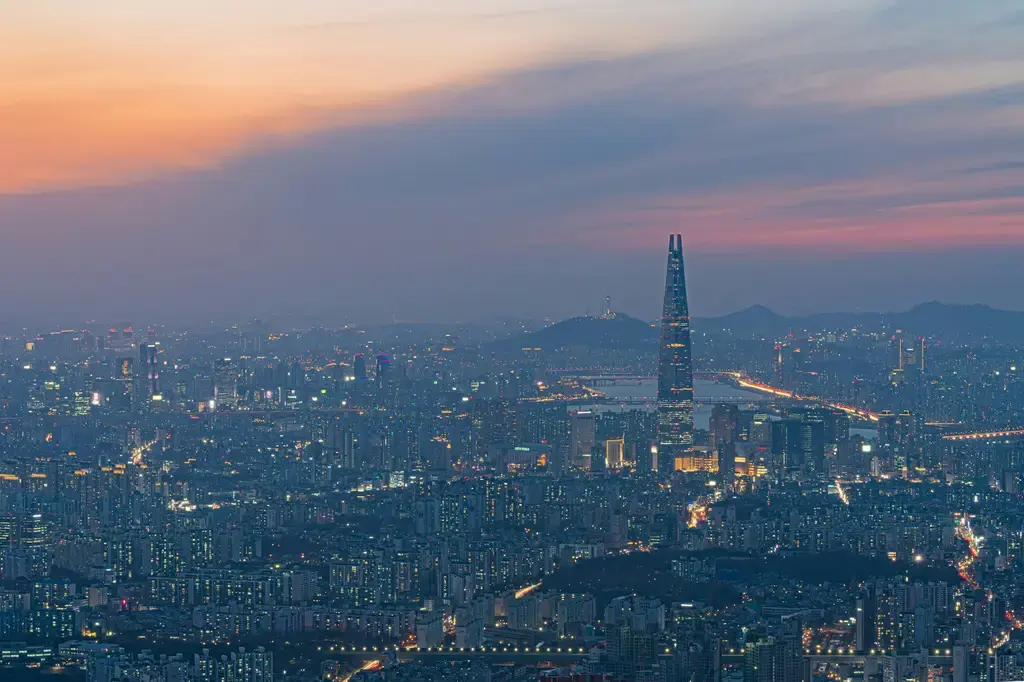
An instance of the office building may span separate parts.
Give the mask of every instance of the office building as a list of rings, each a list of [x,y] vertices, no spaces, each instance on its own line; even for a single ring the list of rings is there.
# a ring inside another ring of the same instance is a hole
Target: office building
[[[587,409],[571,413],[570,418],[570,467],[589,471],[591,458],[596,442],[596,415]]]
[[[216,409],[234,409],[237,405],[237,371],[232,358],[225,358],[214,362],[214,402]]]

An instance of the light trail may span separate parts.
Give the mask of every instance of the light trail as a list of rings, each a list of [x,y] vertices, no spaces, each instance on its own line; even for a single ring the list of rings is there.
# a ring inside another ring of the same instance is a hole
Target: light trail
[[[957,562],[956,566],[959,574],[972,588],[977,589],[981,587],[975,576],[973,568],[980,554],[981,540],[971,527],[969,515],[965,514],[957,519],[955,531],[956,536],[968,543],[968,553]],[[1024,629],[1024,623],[1011,611],[1007,611],[1006,617],[1010,627],[994,636],[991,646],[993,650],[1002,647],[1010,641],[1012,631]],[[992,600],[997,595],[990,589],[984,587],[988,600]]]
[[[357,670],[340,679],[340,682],[347,682],[358,673],[368,671],[379,669],[383,667],[382,661],[375,659],[366,661],[358,670]]]
[[[957,562],[956,567],[961,578],[975,589],[979,587],[978,583],[974,575],[973,566],[979,555],[979,548],[980,542],[970,526],[970,522],[967,514],[957,518],[955,530],[955,536],[966,542],[968,546],[968,553]]]
[[[144,456],[151,451],[157,440],[152,440],[137,446],[132,450],[131,459],[132,464],[139,467],[143,462]]]
[[[847,492],[842,486],[842,481],[837,478],[835,484],[836,492],[841,502],[845,505],[850,506],[850,500]]]
[[[537,583],[523,587],[515,592],[515,599],[520,599],[532,593],[542,586],[542,581],[537,582]]]
[[[877,422],[879,418],[878,414],[856,407],[826,400],[813,396],[804,396],[794,392],[753,381],[742,376],[738,373],[727,373],[723,374],[733,377],[740,387],[771,394],[778,397],[788,399],[819,404],[841,411],[864,420]]]

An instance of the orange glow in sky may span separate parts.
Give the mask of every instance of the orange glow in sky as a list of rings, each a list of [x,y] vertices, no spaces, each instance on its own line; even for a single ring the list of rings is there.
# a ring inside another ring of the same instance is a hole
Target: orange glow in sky
[[[347,0],[340,1],[196,0],[97,0],[73,5],[42,0],[3,9],[0,24],[0,148],[0,192],[23,192],[50,188],[118,182],[163,170],[206,165],[246,145],[342,123],[368,105],[386,103],[404,95],[477,82],[493,74],[577,55],[609,55],[654,48],[670,40],[697,40],[716,20],[696,12],[691,26],[667,30],[663,19],[680,17],[679,9],[658,1],[638,11],[627,4],[570,0],[534,4],[508,0],[440,0],[430,3]]]
[[[37,0],[7,3],[0,13],[0,136],[0,194],[131,181],[157,172],[208,165],[245,148],[347,121],[369,105],[386,105],[411,93],[429,93],[482,82],[511,71],[573,61],[672,50],[690,50],[748,40],[777,26],[810,22],[820,15],[875,8],[875,0],[832,0],[824,5],[810,0],[530,0],[179,0],[93,0],[77,3]],[[1020,61],[1005,56],[972,60],[938,58],[887,70],[839,69],[825,74],[809,72],[805,40],[790,38],[766,49],[766,56],[796,60],[792,73],[760,74],[753,60],[752,81],[728,84],[768,107],[780,101],[891,103],[902,99],[985,89],[1020,81]]]
[[[488,263],[494,243],[520,246],[520,259],[550,246],[660,253],[666,232],[682,232],[690,249],[715,253],[954,251],[963,247],[1024,246],[1024,24],[1019,23],[1019,0],[944,1],[941,13],[907,0],[66,0],[8,0],[0,11],[0,234],[22,240],[0,263],[12,282],[43,258],[96,279],[93,291],[106,291],[104,262],[127,238],[136,239],[135,252],[165,255],[178,248],[197,269],[191,242],[201,238],[211,263],[253,235],[266,270],[273,269],[282,249],[294,248],[295,263],[339,249],[377,251],[368,240],[385,231],[462,262]],[[375,270],[351,282],[391,281]],[[80,252],[90,245],[95,262],[85,268]]]

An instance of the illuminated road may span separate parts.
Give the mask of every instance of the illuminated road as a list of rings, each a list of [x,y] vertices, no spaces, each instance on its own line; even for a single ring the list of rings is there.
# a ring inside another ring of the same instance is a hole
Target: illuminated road
[[[538,646],[534,647],[506,645],[486,645],[477,647],[465,648],[450,646],[428,647],[377,647],[339,646],[330,648],[330,654],[345,654],[354,656],[378,658],[384,653],[393,652],[401,657],[438,656],[442,657],[453,656],[505,656],[510,654],[516,656],[549,657],[556,655],[577,657],[586,653],[586,649],[581,646]]]
[[[564,402],[571,402],[593,404],[610,404],[628,406],[652,406],[657,404],[656,397],[613,397],[588,395],[575,398],[566,398]],[[732,396],[728,397],[720,396],[703,399],[698,397],[694,399],[694,404],[700,406],[712,406],[722,404],[728,404],[745,405],[757,403],[768,403],[773,402],[771,396],[762,396],[750,394],[745,396]]]
[[[549,662],[553,664],[579,661],[588,653],[585,647],[543,647],[539,648],[504,646],[489,647],[462,648],[450,647],[422,648],[413,647],[392,651],[399,661],[487,660],[492,663],[532,663]],[[862,663],[868,659],[878,659],[887,654],[894,653],[880,650],[859,653],[849,649],[818,649],[806,648],[803,656],[815,663]],[[339,647],[337,651],[330,654],[337,658],[366,659],[362,670],[372,670],[381,665],[381,657],[385,650],[374,647]],[[935,649],[928,652],[932,663],[951,663],[952,651],[948,649]],[[721,652],[722,661],[739,662],[744,660],[743,650],[735,649]]]
[[[842,486],[842,481],[837,478],[835,482],[835,486],[836,492],[841,502],[845,505],[850,506],[850,500],[847,492]]]
[[[979,432],[972,433],[950,434],[943,436],[943,440],[958,441],[986,440],[1013,437],[1024,437],[1024,429],[1012,429],[1010,430]]]
[[[540,581],[534,584],[526,586],[516,591],[515,595],[515,599],[520,599],[532,593],[538,589],[543,584]]]
[[[473,649],[460,649],[453,647],[433,649],[417,649],[400,652],[397,657],[402,661],[417,660],[477,660],[484,659],[493,662],[539,662],[550,661],[569,662],[578,661],[587,653],[583,647],[536,648],[524,647],[484,647]]]
[[[780,398],[822,405],[844,412],[851,416],[867,421],[877,422],[879,418],[878,414],[852,406],[834,402],[814,396],[806,396],[787,390],[754,381],[738,373],[723,372],[723,374],[732,377],[739,387],[766,393]]]
[[[367,661],[357,670],[340,679],[340,682],[349,682],[354,675],[362,672],[380,669],[383,665],[382,661],[375,659]]]
[[[366,665],[380,664],[383,655],[390,653],[400,662],[426,661],[485,660],[494,664],[505,663],[526,663],[534,665],[541,663],[562,664],[579,662],[588,652],[584,647],[520,647],[505,645],[462,648],[448,646],[427,648],[409,647],[400,649],[371,647],[332,647],[327,655],[333,659],[364,660]]]
[[[978,585],[974,575],[974,564],[979,555],[979,541],[970,525],[969,515],[958,516],[956,521],[955,536],[968,543],[968,553],[957,562],[956,567],[958,572],[963,580],[976,589]]]
[[[155,440],[152,440],[137,446],[132,450],[131,459],[132,465],[139,466],[143,463],[145,455],[151,451],[156,442]]]
[[[858,663],[862,664],[869,659],[880,659],[886,655],[892,655],[895,651],[874,650],[864,653],[858,653],[850,649],[839,648],[834,650],[804,649],[804,658],[811,660],[812,664],[823,663]],[[935,649],[928,651],[928,657],[930,662],[938,664],[952,662],[952,649]],[[722,653],[721,657],[723,661],[733,663],[743,662],[745,655],[742,650],[729,650]]]
[[[966,542],[968,547],[968,553],[957,562],[956,567],[960,575],[972,588],[977,589],[981,587],[976,577],[975,565],[980,553],[981,540],[971,527],[969,515],[965,514],[956,518],[955,535]],[[1013,631],[1024,629],[1024,623],[1013,612],[1008,610],[1006,614],[1008,624],[1006,629],[993,636],[991,649],[997,649],[1009,642]],[[995,595],[991,589],[985,588],[987,601],[994,600]]]
[[[286,416],[307,416],[362,413],[363,409],[352,407],[343,408],[298,410],[279,409],[257,410],[231,410],[209,411],[195,411],[186,413],[193,419],[213,417],[233,417],[240,418],[269,416],[273,417]]]

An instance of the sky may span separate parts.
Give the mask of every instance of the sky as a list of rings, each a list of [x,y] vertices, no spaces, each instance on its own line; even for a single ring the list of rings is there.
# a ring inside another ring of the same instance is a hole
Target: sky
[[[285,313],[361,321],[564,317],[598,311],[608,295],[616,308],[648,319],[658,315],[669,232],[683,233],[692,313],[712,316],[760,303],[784,313],[853,310],[899,310],[930,299],[1022,309],[1024,243],[1024,6],[1017,0],[464,0],[92,0],[88,2],[0,0],[0,282],[5,294],[0,320],[135,322],[234,320]]]

